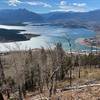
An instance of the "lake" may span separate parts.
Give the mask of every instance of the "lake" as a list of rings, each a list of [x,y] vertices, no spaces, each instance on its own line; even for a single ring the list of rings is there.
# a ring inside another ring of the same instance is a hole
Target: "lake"
[[[88,46],[80,44],[79,41],[80,40],[85,39],[83,38],[87,38],[94,37],[96,35],[95,32],[92,31],[84,28],[64,28],[60,26],[43,25],[38,24],[32,25],[34,24],[29,24],[25,26],[20,26],[0,25],[0,28],[7,29],[26,30],[25,31],[24,33],[23,31],[18,34],[22,34],[27,33],[36,34],[40,34],[41,36],[31,38],[30,40],[26,41],[15,42],[7,43],[0,43],[1,52],[2,51],[9,51],[9,49],[14,50],[16,49],[16,46],[20,46],[21,49],[37,48],[41,48],[42,46],[46,48],[50,45],[52,46],[53,45],[56,43],[61,42],[65,50],[69,51],[69,47],[67,39],[70,39],[72,46],[72,50],[75,51],[85,51],[85,50],[89,51],[91,49]],[[94,49],[95,51],[95,48]]]

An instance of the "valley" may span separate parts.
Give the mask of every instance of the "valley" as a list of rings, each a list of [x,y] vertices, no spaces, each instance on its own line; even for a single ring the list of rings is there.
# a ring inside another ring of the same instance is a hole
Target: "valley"
[[[53,4],[53,6],[46,3],[34,1],[30,2],[32,0],[25,2],[27,0],[14,0],[16,1],[9,0],[9,9],[0,9],[0,100],[99,100],[100,98],[100,10],[95,9],[87,11],[83,11],[83,7],[88,6],[83,3],[74,3],[67,5],[66,1],[61,0],[60,5]],[[74,8],[74,11],[51,11],[54,5],[59,7],[59,8],[63,9],[67,7],[67,9]],[[51,9],[49,12],[47,8],[45,11],[45,7]],[[26,8],[26,5],[29,6],[29,9]],[[0,3],[5,3],[3,2],[0,1]],[[38,6],[38,9],[35,8]],[[11,7],[15,7],[12,9]],[[44,11],[45,13],[41,12]]]
[[[42,34],[43,36],[46,35],[46,30],[48,35],[48,32],[56,34],[55,33],[53,29],[54,27],[57,28],[57,26],[59,31],[58,33],[59,35],[62,34],[62,30],[61,33],[60,34],[60,29],[63,30],[64,29],[63,33],[67,34],[67,31],[64,30],[71,29],[86,29],[92,31],[96,32],[95,33],[94,37],[93,36],[89,37],[91,38],[95,38],[96,34],[100,33],[99,32],[98,30],[100,25],[99,14],[100,10],[96,10],[87,12],[78,12],[80,13],[74,12],[54,12],[42,14],[36,13],[29,11],[26,9],[17,9],[13,10],[9,9],[10,10],[0,10],[0,24],[3,25],[8,25],[7,28],[10,26],[10,29],[12,29],[14,27],[15,30],[11,30],[5,30],[7,33],[8,35],[9,31],[10,31],[17,34],[13,34],[12,38],[9,33],[9,36],[5,37],[3,37],[7,34],[4,32],[2,36],[2,27],[0,30],[1,33],[0,34],[1,42],[8,42],[25,41],[29,40],[33,37],[36,37],[41,35]],[[19,30],[29,30],[24,33],[23,31],[22,33],[26,34],[30,33],[33,34],[33,35],[26,37],[26,35],[20,34],[17,33],[20,33],[22,32]],[[98,46],[100,44],[99,41],[100,39],[97,35],[98,39],[96,41]],[[48,28],[53,31],[48,31],[47,27],[51,27],[52,28]],[[95,18],[94,19],[94,14],[97,17]],[[13,16],[8,16],[11,14]],[[23,14],[25,16],[22,18]],[[16,31],[16,27],[18,27],[17,29]],[[80,37],[78,38],[82,38],[84,37]],[[4,15],[5,17],[1,16]],[[41,28],[38,30],[36,29]],[[15,11],[16,13],[16,14],[14,13]],[[91,41],[89,39],[87,40]],[[44,29],[44,34],[43,32]],[[39,31],[40,29],[40,33]],[[13,32],[11,31],[15,31]],[[95,42],[95,39],[94,40]]]

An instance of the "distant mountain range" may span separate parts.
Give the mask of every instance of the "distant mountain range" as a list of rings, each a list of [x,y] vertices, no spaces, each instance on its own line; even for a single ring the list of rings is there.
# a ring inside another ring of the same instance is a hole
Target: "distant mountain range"
[[[41,23],[50,23],[52,25],[62,25],[64,27],[79,28],[79,27],[91,29],[99,32],[100,34],[100,10],[98,10],[87,12],[52,12],[44,14],[40,14],[29,11],[25,9],[7,9],[3,10],[0,10],[0,24],[17,25],[26,25],[22,23],[24,22]],[[0,29],[0,40],[1,42],[14,41],[18,41],[30,39],[30,35],[26,36],[28,35],[24,35],[16,34],[20,32],[20,29],[19,31],[15,30],[8,30]]]
[[[0,24],[5,23],[16,23],[31,22],[35,23],[46,22],[63,22],[74,21],[78,22],[76,21],[80,22],[78,21],[83,22],[96,22],[100,23],[100,10],[98,10],[87,12],[52,12],[44,14],[39,14],[29,11],[25,9],[12,9],[14,10],[10,9],[6,9],[4,10],[0,10]]]
[[[98,21],[100,22],[100,10],[94,10],[96,11],[84,12],[52,12],[47,14],[43,14],[43,16],[46,20],[51,21],[83,21],[87,22],[88,21],[89,22],[90,21],[94,22],[93,21],[99,22]]]
[[[6,9],[4,10],[0,10],[0,23],[8,24],[11,23],[9,24],[16,23],[30,22],[34,22],[37,23],[40,22],[38,23],[43,22],[43,17],[40,15],[36,13],[28,11],[29,10],[23,9],[13,9],[15,10],[10,9]]]

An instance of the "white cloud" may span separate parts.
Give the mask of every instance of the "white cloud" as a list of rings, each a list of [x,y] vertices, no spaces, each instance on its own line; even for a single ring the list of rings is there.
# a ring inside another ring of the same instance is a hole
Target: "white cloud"
[[[23,4],[27,4],[33,6],[37,6],[46,7],[50,7],[48,8],[53,7],[51,5],[44,2],[36,1],[30,2],[32,1],[23,1],[23,2],[20,0],[8,0],[8,4],[11,6],[17,6],[17,5],[22,3]]]
[[[38,6],[47,7],[51,8],[52,6],[49,4],[42,2],[38,2],[40,1],[36,2],[28,2],[26,3],[32,6]]]
[[[86,10],[86,5],[87,7],[86,3],[72,3],[68,4],[67,2],[63,0],[64,1],[59,2],[61,3],[59,4],[57,9],[51,10],[54,11],[64,11],[69,12],[67,11],[80,12],[85,12]]]
[[[8,2],[10,6],[16,6],[21,3],[23,3],[19,0],[9,0]]]
[[[86,3],[73,3],[73,6],[84,7],[86,6]]]
[[[61,0],[60,5],[66,5],[66,1],[62,1]]]

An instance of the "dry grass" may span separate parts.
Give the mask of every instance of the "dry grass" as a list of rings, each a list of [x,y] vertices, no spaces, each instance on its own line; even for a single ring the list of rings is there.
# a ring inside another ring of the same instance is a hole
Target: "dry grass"
[[[80,89],[70,90],[59,93],[52,97],[52,100],[100,100],[100,86],[95,86],[91,87],[86,87],[82,89]],[[87,69],[81,69],[81,77],[79,80],[77,73],[74,73],[73,77],[75,77],[73,80],[73,85],[80,85],[88,83],[86,84],[92,84],[92,80],[94,84],[95,83],[99,83],[100,85],[100,68],[91,68],[91,71],[88,67]],[[68,81],[64,81],[62,82],[61,82],[58,84],[60,88],[64,87],[68,85]]]
[[[59,93],[57,93],[54,97],[53,95],[52,100],[100,100],[100,88],[99,86],[95,86],[93,87],[89,87],[79,90],[80,89],[76,90],[72,90]],[[73,75],[72,84],[75,85],[81,85],[89,82],[92,83],[89,81],[97,82],[95,83],[100,83],[100,68],[96,68],[92,67],[91,70],[88,65],[87,68],[83,69],[85,68],[81,68],[80,74],[81,72],[81,78],[78,78],[78,68],[75,68],[74,72],[73,70]],[[6,66],[5,69],[5,73],[6,77],[11,76],[13,77],[15,73],[14,71],[14,67],[10,66]],[[67,78],[63,81],[59,82],[57,82],[57,88],[63,88],[69,85],[69,80]],[[26,97],[28,98],[24,100],[32,100],[33,97]],[[62,99],[57,99],[60,98]]]
[[[91,71],[90,68],[83,69],[82,67],[80,74],[81,72],[81,76],[82,77],[78,78],[78,72],[75,68],[72,81],[73,86],[74,85],[81,85],[86,83],[90,81],[92,82],[93,80],[95,82],[100,80],[100,68],[91,68]],[[62,88],[69,85],[69,79],[65,79],[64,81],[58,82],[57,86],[58,88]]]
[[[52,100],[96,100],[100,100],[100,87],[96,86],[94,87],[88,87],[84,89],[79,90],[75,90],[67,91],[60,93],[52,97]],[[58,98],[59,98],[60,99],[58,99]]]
[[[92,87],[87,87],[80,89],[75,89],[66,91],[60,92],[54,95],[53,95],[51,100],[100,100],[100,86],[94,86]],[[87,69],[81,69],[81,77],[79,80],[78,75],[77,73],[74,73],[73,77],[74,77],[73,81],[73,85],[82,85],[86,83],[91,84],[92,83],[90,81],[92,81],[96,83],[99,83],[100,85],[100,68],[92,68],[91,71],[88,67]],[[57,83],[58,87],[59,88],[63,88],[67,86],[68,84],[69,86],[69,82],[66,78],[66,80]],[[34,94],[35,93],[31,93],[31,94],[31,96],[27,96],[25,100],[35,100],[34,98],[39,96],[39,94],[35,96],[33,95],[32,94]],[[48,94],[47,93],[47,92],[43,94],[43,95],[45,94],[46,98]],[[89,82],[90,82],[90,83],[87,83]],[[5,100],[7,100],[6,98]]]

